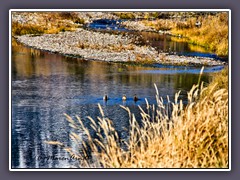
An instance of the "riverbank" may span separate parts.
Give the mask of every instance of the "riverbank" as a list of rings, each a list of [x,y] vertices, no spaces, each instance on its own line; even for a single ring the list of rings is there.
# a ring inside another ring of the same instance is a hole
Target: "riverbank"
[[[137,44],[137,38],[132,35],[126,34],[120,34],[116,35],[108,33],[90,31],[82,28],[82,24],[87,23],[92,20],[98,18],[118,19],[119,18],[116,14],[107,12],[76,12],[72,13],[66,12],[56,12],[48,13],[44,12],[32,13],[23,12],[21,13],[13,13],[13,23],[16,23],[13,27],[13,35],[16,39],[18,41],[29,47],[73,57],[80,57],[89,60],[95,60],[113,62],[130,62],[147,64],[156,63],[175,65],[194,65],[203,66],[224,65],[226,62],[218,61],[212,58],[179,56],[174,54],[160,53],[152,47],[144,45]],[[135,30],[139,31],[141,26],[145,32],[147,25],[140,26],[142,22],[136,22],[138,26],[134,24]],[[124,21],[130,23],[133,21]],[[126,24],[127,27],[130,27]]]
[[[205,14],[194,17],[191,16],[183,18],[184,17],[175,17],[168,19],[155,19],[151,20],[149,19],[145,19],[138,21],[126,21],[122,23],[122,24],[130,29],[140,31],[149,31],[163,33],[168,34],[179,37],[179,38],[184,37],[188,39],[187,42],[196,45],[200,45],[213,52],[220,56],[228,56],[228,28],[229,30],[228,23],[229,21],[227,12],[219,12],[221,13],[211,14],[205,13]],[[199,24],[199,26],[196,25],[197,21]]]
[[[61,32],[57,34],[30,35],[14,36],[16,40],[22,43],[27,46],[38,49],[70,56],[83,58],[87,60],[96,60],[112,62],[126,62],[149,63],[157,63],[177,65],[203,65],[207,66],[218,65],[223,65],[224,62],[215,60],[211,58],[195,57],[190,57],[174,55],[170,55],[166,53],[158,53],[154,48],[147,46],[141,46],[135,44],[135,37],[130,35],[115,35],[107,33],[97,32],[93,32],[79,28],[74,31]]]

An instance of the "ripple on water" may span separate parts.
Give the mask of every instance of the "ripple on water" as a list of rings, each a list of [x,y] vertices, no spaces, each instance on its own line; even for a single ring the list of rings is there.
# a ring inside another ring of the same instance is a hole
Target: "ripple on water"
[[[64,114],[65,113],[76,120],[76,114],[83,120],[84,125],[90,129],[88,116],[90,116],[95,120],[101,116],[97,103],[101,104],[105,115],[112,121],[121,138],[127,139],[129,127],[129,114],[120,105],[127,106],[140,122],[140,113],[138,105],[145,109],[145,98],[148,99],[149,104],[156,104],[154,82],[158,86],[160,95],[167,101],[166,95],[169,95],[170,100],[174,99],[174,94],[180,90],[185,93],[180,95],[182,99],[186,98],[186,93],[198,79],[198,75],[190,73],[199,73],[201,68],[190,68],[186,70],[182,67],[167,66],[154,68],[127,66],[126,67],[120,64],[86,61],[79,61],[70,58],[66,59],[61,56],[45,53],[43,57],[31,57],[29,53],[14,59],[13,65],[15,70],[12,82],[12,160],[13,168],[32,168],[41,167],[46,168],[65,167],[70,163],[53,161],[49,162],[42,161],[40,162],[35,159],[39,156],[49,156],[53,155],[66,157],[65,152],[61,151],[59,147],[47,145],[45,140],[57,140],[65,143],[71,147],[77,148],[69,138],[69,133],[73,130],[69,125]],[[219,70],[223,67],[219,67],[205,68],[204,72],[214,72]],[[102,97],[106,92],[109,97],[109,101],[103,101]],[[205,73],[202,78],[208,82],[210,75]],[[136,92],[139,98],[137,102],[133,102],[133,97]],[[122,101],[122,94],[126,94],[128,98],[126,101]],[[81,138],[85,138],[81,131],[77,132]],[[26,68],[21,62],[26,61]],[[26,69],[28,69],[29,74],[25,74]]]

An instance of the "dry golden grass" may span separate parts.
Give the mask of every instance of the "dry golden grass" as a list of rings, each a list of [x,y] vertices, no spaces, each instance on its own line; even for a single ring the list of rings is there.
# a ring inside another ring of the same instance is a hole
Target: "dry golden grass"
[[[202,22],[202,26],[199,28],[195,27],[196,18],[191,18],[186,21],[188,22],[184,22],[186,26],[180,25],[177,26],[171,31],[175,34],[180,34],[189,38],[190,43],[201,45],[211,50],[216,52],[219,55],[228,55],[228,14],[224,12],[223,12],[213,16],[204,16],[198,19]]]
[[[216,54],[225,56],[228,55],[228,13],[222,12],[215,15],[203,15],[198,17],[198,19],[195,17],[190,17],[185,21],[181,21],[178,19],[160,19],[152,21],[145,20],[141,21],[147,26],[149,26],[157,30],[170,30],[173,34],[177,35],[181,35],[190,39],[187,41],[193,44],[200,45],[210,50],[215,52]],[[201,21],[202,25],[199,29],[195,25],[197,20]]]
[[[87,142],[83,141],[80,136],[74,133],[70,133],[70,138],[78,145],[81,153],[76,153],[69,147],[64,147],[73,157],[80,159],[80,167],[122,168],[228,168],[229,164],[228,157],[229,150],[228,143],[228,89],[216,85],[203,88],[203,84],[200,86],[194,84],[188,95],[188,103],[185,107],[179,98],[179,92],[175,96],[175,102],[171,102],[172,111],[170,117],[167,109],[169,106],[163,104],[163,100],[159,95],[156,85],[156,95],[157,105],[150,106],[146,100],[147,106],[146,112],[140,107],[142,119],[142,125],[139,125],[134,115],[130,111],[128,107],[121,106],[129,113],[129,118],[130,126],[128,139],[119,139],[118,134],[111,120],[106,117],[100,105],[99,106],[102,117],[98,117],[97,122],[89,117],[90,125],[96,135],[94,139],[90,134],[88,128],[84,126],[82,121],[78,116],[76,122],[69,116],[65,114],[72,128],[80,130],[87,136]],[[91,158],[95,160],[92,163],[89,159],[89,152],[91,152]],[[64,146],[59,142],[49,142],[53,144]]]
[[[12,35],[17,35],[32,34],[42,34],[44,33],[44,29],[40,26],[36,25],[22,24],[21,24],[17,22],[12,22]]]
[[[22,24],[21,24],[17,22],[12,22],[12,35],[16,35],[35,34],[40,34],[45,33],[52,34],[67,31],[73,31],[79,26],[78,24],[84,24],[84,20],[78,17],[78,15],[74,12],[24,12],[20,12],[24,15],[29,17],[29,19],[26,23]]]
[[[213,78],[212,82],[209,85],[208,83],[208,88],[203,92],[203,96],[202,97],[208,96],[208,98],[211,98],[212,92],[222,89],[228,89],[229,84],[228,83],[228,77],[229,79],[228,72],[229,74],[228,70],[228,66],[226,67],[221,71],[216,73]]]
[[[87,42],[78,41],[80,42],[77,45],[78,48],[85,49],[93,49],[98,50],[103,49],[107,51],[108,52],[120,52],[128,50],[132,50],[131,51],[135,49],[136,45],[132,44],[128,44],[124,45],[120,43],[116,44],[91,44]]]
[[[154,29],[158,31],[161,30],[163,31],[170,30],[176,27],[176,22],[170,19],[159,19],[157,20],[151,21],[147,20],[143,20],[142,23],[147,26],[153,27]]]
[[[136,14],[132,12],[114,12],[116,13],[112,13],[117,16],[121,19],[132,19],[136,18]]]

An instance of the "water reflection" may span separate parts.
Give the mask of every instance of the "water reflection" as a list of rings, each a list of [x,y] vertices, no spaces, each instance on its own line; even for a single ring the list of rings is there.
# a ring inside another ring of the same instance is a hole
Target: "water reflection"
[[[13,48],[12,57],[12,168],[67,168],[75,161],[68,159],[70,155],[57,146],[48,145],[43,141],[50,140],[57,140],[65,143],[69,146],[74,146],[68,136],[72,129],[68,125],[63,114],[66,113],[73,117],[77,115],[83,119],[86,126],[90,123],[86,116],[90,116],[96,119],[100,114],[97,104],[100,103],[103,107],[105,115],[111,119],[121,138],[127,138],[127,134],[125,130],[129,125],[127,112],[118,106],[124,105],[129,107],[135,113],[137,118],[139,118],[139,111],[137,106],[140,105],[144,107],[146,97],[150,104],[155,103],[155,90],[152,84],[156,83],[159,88],[160,95],[166,100],[166,95],[173,99],[175,93],[181,90],[181,98],[186,99],[186,92],[190,89],[192,85],[198,81],[198,74],[192,74],[187,71],[183,73],[171,73],[177,72],[180,68],[164,67],[155,68],[147,67],[135,67],[122,64],[101,62],[87,61],[80,59],[67,58],[58,55],[26,48],[19,45]],[[211,73],[205,73],[202,78],[207,83],[211,77]],[[105,93],[110,97],[106,103],[102,98]],[[127,101],[123,102],[121,97],[124,93],[128,96]],[[65,157],[65,160],[55,160],[50,157]],[[135,93],[140,99],[136,102],[132,101]],[[165,73],[155,73],[157,72],[165,71]],[[195,70],[200,72],[200,69]]]
[[[99,20],[94,20],[94,21],[85,25],[85,28],[93,30],[101,31],[106,32],[113,34],[132,34],[137,36],[138,37],[136,41],[137,42],[141,45],[148,45],[154,48],[159,52],[163,52],[173,54],[188,56],[207,57],[215,59],[224,61],[228,62],[228,57],[218,57],[214,52],[210,52],[208,51],[210,50],[205,47],[194,44],[190,44],[188,39],[187,37],[179,36],[173,36],[168,34],[155,32],[143,31],[137,32],[139,31],[130,30],[125,27],[121,25],[121,21],[125,21],[126,20],[101,19],[97,19]]]
[[[100,20],[95,20],[92,22],[86,25],[86,28],[91,29],[97,30],[101,30],[116,31],[116,30],[119,31],[124,31],[128,32],[129,30],[122,26],[120,23],[122,20],[105,19],[98,19]]]
[[[147,44],[151,46],[156,48],[159,52],[181,52],[188,51],[190,50],[188,46],[190,45],[187,42],[183,41],[172,41],[172,37],[166,34],[161,34],[153,32],[141,32],[140,34],[143,40],[144,44]]]

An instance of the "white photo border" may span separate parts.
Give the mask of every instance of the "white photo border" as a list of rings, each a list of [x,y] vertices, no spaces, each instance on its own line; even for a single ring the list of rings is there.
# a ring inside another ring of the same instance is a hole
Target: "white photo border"
[[[9,12],[9,171],[231,171],[231,71],[231,14],[231,9],[10,9]],[[229,73],[228,78],[229,86],[228,90],[229,94],[229,100],[228,104],[229,109],[228,130],[229,155],[228,159],[229,163],[228,168],[201,168],[203,169],[197,168],[145,168],[147,169],[141,168],[101,168],[85,168],[81,169],[77,168],[78,169],[62,168],[54,169],[48,168],[50,169],[42,168],[22,168],[24,169],[16,168],[12,168],[12,162],[11,164],[12,154],[11,144],[12,138],[12,97],[12,67],[11,69],[12,63],[12,34],[11,36],[12,28],[11,26],[12,22],[12,12],[61,12],[77,12],[75,11],[81,12],[159,12],[200,12],[228,12],[229,18],[228,31],[229,35],[228,44],[229,49],[228,50],[228,63]]]

